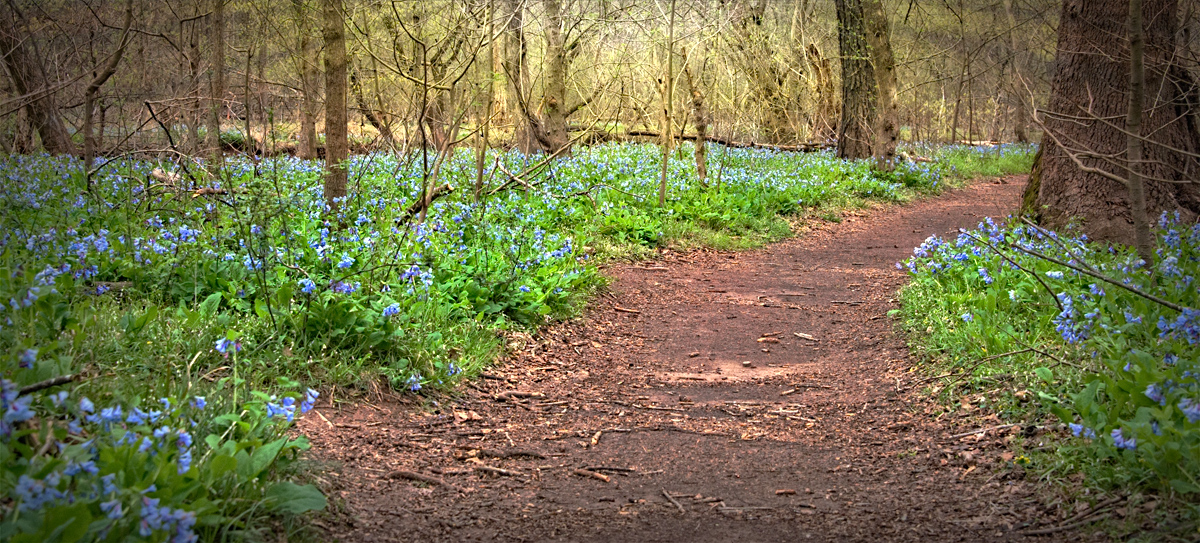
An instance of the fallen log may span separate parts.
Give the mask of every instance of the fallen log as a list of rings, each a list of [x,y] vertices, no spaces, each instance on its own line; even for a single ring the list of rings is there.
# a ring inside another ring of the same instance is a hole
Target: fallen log
[[[820,142],[806,142],[793,145],[782,145],[751,142],[740,142],[717,136],[706,136],[704,140],[735,148],[756,148],[786,152],[813,152],[835,148],[835,144]],[[626,136],[651,137],[662,137],[659,132],[644,130],[630,130],[625,133]],[[675,137],[688,140],[697,140],[700,136],[693,134],[683,134]]]

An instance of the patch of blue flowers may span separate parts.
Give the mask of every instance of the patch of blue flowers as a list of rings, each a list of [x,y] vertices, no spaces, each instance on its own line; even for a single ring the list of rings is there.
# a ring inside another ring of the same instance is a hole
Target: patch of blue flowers
[[[99,406],[87,397],[74,397],[70,391],[22,394],[11,380],[0,378],[0,404],[4,414],[0,445],[0,498],[6,511],[0,518],[0,539],[16,543],[54,540],[87,541],[138,539],[189,543],[211,538],[213,530],[226,523],[245,525],[239,514],[254,515],[252,502],[266,498],[266,511],[297,513],[324,506],[324,497],[312,486],[273,482],[269,475],[295,456],[289,452],[307,448],[306,441],[286,435],[297,404],[293,396],[261,398],[224,411],[204,397],[161,399],[149,406],[113,404]],[[301,413],[311,409],[319,394],[309,388],[299,405]],[[290,499],[270,501],[273,486],[286,484]]]
[[[1065,421],[1075,437],[1093,443],[1097,453],[1121,462],[1130,469],[1150,471],[1149,484],[1188,494],[1200,492],[1200,348],[1200,280],[1200,225],[1181,223],[1177,214],[1163,214],[1158,222],[1155,260],[1149,266],[1129,249],[1092,243],[1083,236],[1068,236],[1021,224],[1003,226],[988,220],[949,243],[933,236],[915,250],[913,258],[897,265],[913,274],[916,287],[946,299],[947,310],[975,316],[964,336],[985,344],[998,329],[1008,329],[1007,334],[1024,333],[1023,345],[1036,344],[1049,325],[1082,370],[1074,379],[1082,388],[1065,394],[1049,388],[1045,407]],[[1057,265],[1028,253],[1041,253],[1071,264],[1074,269]],[[1043,367],[1038,372],[1049,383],[1052,373]],[[990,352],[1003,352],[1006,348],[999,344]],[[1166,301],[1161,304],[1138,292]]]

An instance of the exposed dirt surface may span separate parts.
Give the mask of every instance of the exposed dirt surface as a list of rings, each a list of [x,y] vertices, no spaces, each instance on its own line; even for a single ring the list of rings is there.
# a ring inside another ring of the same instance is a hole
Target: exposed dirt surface
[[[318,457],[331,463],[325,483],[345,511],[328,535],[345,542],[408,541],[1000,541],[1027,539],[1020,531],[1031,524],[1054,525],[1005,447],[1019,426],[962,436],[957,435],[1001,424],[964,413],[946,413],[911,389],[920,380],[888,314],[905,276],[893,266],[931,234],[950,236],[988,216],[1003,217],[1016,208],[1025,179],[1012,177],[1004,183],[987,181],[909,206],[880,207],[758,251],[671,253],[645,264],[613,266],[611,293],[600,296],[583,318],[546,329],[536,338],[512,337],[513,354],[458,396],[421,409],[403,403],[357,404],[337,410],[326,405],[300,422]],[[1084,536],[1062,530],[1053,539],[1080,540]]]

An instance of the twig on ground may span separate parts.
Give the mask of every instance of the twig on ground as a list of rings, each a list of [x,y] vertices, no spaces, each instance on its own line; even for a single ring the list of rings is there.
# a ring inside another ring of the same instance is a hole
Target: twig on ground
[[[395,470],[384,476],[389,479],[403,479],[421,482],[437,486],[442,486],[453,489],[461,493],[466,493],[466,489],[446,482],[443,479],[406,470]]]
[[[953,440],[977,434],[986,433],[991,431],[1009,428],[1018,426],[1020,425],[1013,423],[1015,424],[1007,424],[991,427],[979,429],[951,436],[947,440]]]
[[[575,469],[572,473],[579,476],[591,478],[599,480],[607,483],[611,481],[610,477],[606,475],[592,471],[584,469]]]
[[[663,487],[662,492],[663,496],[672,504],[677,508],[681,514],[686,514],[686,509],[668,492]]]

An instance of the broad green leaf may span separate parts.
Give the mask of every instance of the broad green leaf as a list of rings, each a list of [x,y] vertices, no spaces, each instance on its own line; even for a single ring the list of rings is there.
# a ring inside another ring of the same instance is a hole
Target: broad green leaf
[[[287,481],[274,484],[266,491],[266,502],[268,507],[276,511],[297,514],[324,509],[326,505],[326,498],[318,489],[311,485],[298,485]]]

